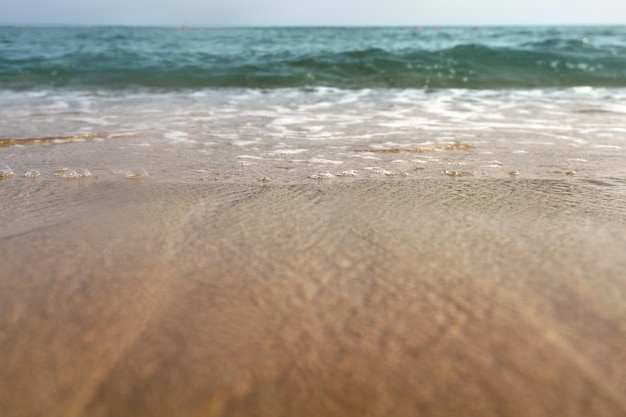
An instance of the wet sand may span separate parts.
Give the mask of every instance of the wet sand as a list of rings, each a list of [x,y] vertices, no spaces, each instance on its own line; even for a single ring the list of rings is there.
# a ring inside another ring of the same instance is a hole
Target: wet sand
[[[374,179],[288,184],[266,183],[183,183],[102,178],[83,181],[38,180],[27,187],[21,178],[0,181],[4,200],[0,220],[0,415],[5,416],[88,417],[132,416],[623,416],[626,412],[626,201],[625,185],[575,178],[543,179],[451,178],[443,176],[433,179]]]

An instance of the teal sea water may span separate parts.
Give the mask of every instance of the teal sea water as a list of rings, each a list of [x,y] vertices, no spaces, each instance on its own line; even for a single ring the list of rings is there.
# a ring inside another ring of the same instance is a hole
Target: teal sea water
[[[585,87],[626,87],[626,26],[603,27],[545,27],[339,28],[194,28],[188,31],[168,28],[98,27],[0,27],[0,90],[88,89],[200,89],[225,87],[273,89],[277,88],[332,87],[347,89],[374,88],[453,88],[486,89]]]

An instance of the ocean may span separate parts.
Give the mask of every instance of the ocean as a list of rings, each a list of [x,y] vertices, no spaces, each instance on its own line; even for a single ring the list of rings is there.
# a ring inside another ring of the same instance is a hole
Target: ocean
[[[0,80],[2,88],[17,91],[51,89],[97,90],[159,89],[167,91],[184,89],[237,88],[267,89],[329,87],[345,89],[381,88],[419,89],[434,88],[488,89],[594,87],[626,87],[626,27],[536,27],[366,28],[269,28],[176,30],[169,28],[98,27],[92,28],[35,28],[5,27],[0,29]]]
[[[560,165],[571,165],[571,160],[586,160],[585,152],[603,150],[614,154],[598,155],[599,160],[622,152],[626,125],[626,27],[456,27],[150,28],[128,27],[0,27],[0,138],[5,146],[39,142],[110,141],[159,148],[178,146],[212,154],[213,161],[237,160],[257,163],[282,157],[286,163],[341,167],[357,172],[372,166],[347,162],[385,156],[362,153],[376,149],[397,151],[461,143],[495,155],[496,164],[464,159],[473,168],[461,171],[479,175],[486,166],[502,166],[510,154],[529,152],[528,146],[548,146],[576,151]],[[381,172],[398,172],[387,165]],[[506,172],[518,171],[517,167],[509,166]],[[446,171],[446,167],[438,166],[436,172]],[[497,147],[507,148],[504,156]]]

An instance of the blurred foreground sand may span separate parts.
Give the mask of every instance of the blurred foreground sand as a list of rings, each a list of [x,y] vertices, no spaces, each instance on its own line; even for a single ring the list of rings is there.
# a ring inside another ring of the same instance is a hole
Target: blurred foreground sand
[[[160,184],[153,182],[96,181],[61,185],[53,194],[13,192],[0,218],[0,415],[61,417],[136,416],[624,416],[626,407],[626,196],[597,184],[566,180],[380,180],[285,185],[243,184]],[[5,197],[12,192],[5,182]]]

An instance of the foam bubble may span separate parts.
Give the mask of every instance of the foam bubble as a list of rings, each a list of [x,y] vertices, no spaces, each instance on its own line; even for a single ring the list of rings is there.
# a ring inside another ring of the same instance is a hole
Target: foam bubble
[[[337,176],[342,177],[353,177],[358,175],[356,171],[354,170],[345,170],[338,174],[337,175]]]
[[[446,170],[442,171],[443,174],[451,177],[458,177],[469,176],[473,175],[472,173],[467,171],[449,170]]]
[[[40,176],[41,174],[39,171],[35,170],[29,170],[23,174],[23,177],[30,178],[36,178]]]
[[[141,168],[135,168],[125,173],[125,178],[130,179],[144,179],[149,177],[149,175],[146,170],[145,170]]]
[[[92,173],[88,170],[84,168],[80,168],[75,170],[70,170],[66,168],[62,172],[58,174],[61,178],[68,179],[73,179],[82,178],[93,177]]]
[[[378,167],[365,167],[365,169],[370,171],[375,174],[378,174],[388,176],[392,176],[397,175],[392,171],[391,171]]]
[[[4,164],[0,164],[0,178],[9,178],[13,176],[15,174],[14,173],[11,168]]]
[[[309,177],[309,178],[318,180],[329,179],[334,177],[334,175],[327,171],[316,171],[316,172]]]

